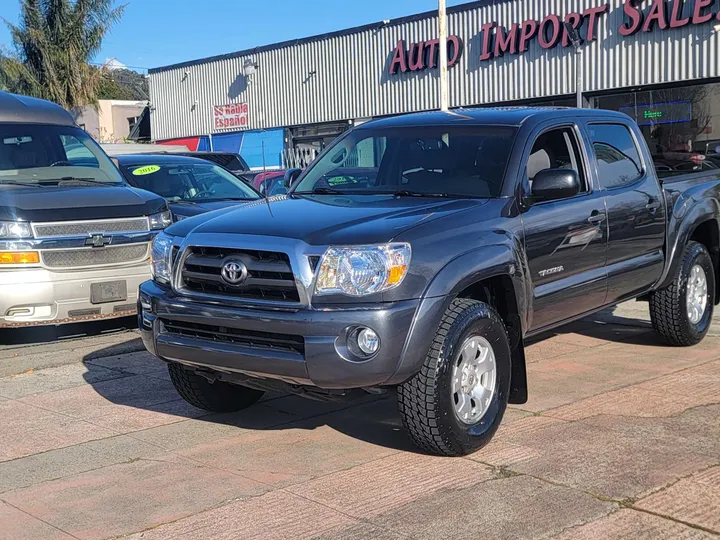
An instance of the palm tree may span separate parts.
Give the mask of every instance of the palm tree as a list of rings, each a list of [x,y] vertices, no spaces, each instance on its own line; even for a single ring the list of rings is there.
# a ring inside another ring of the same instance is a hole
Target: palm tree
[[[89,63],[100,50],[103,38],[122,15],[125,6],[114,7],[114,0],[22,0],[20,20],[17,26],[4,20],[10,31],[15,49],[14,53],[0,53],[0,86],[10,91],[51,100],[70,110],[97,102],[97,92],[104,75],[103,70],[93,66]]]

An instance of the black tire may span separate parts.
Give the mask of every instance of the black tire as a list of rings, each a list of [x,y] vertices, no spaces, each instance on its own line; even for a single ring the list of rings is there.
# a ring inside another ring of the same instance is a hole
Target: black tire
[[[700,342],[708,332],[712,320],[715,294],[715,273],[711,257],[705,246],[697,242],[691,241],[685,247],[679,268],[671,284],[666,288],[652,293],[649,300],[649,305],[652,324],[657,335],[667,344],[674,346],[691,346]],[[700,265],[705,273],[707,284],[707,297],[706,307],[702,317],[697,323],[693,323],[688,316],[686,302],[689,276],[694,265]]]
[[[499,425],[506,409],[509,394],[511,371],[511,353],[505,326],[496,311],[487,304],[475,300],[455,299],[445,313],[420,372],[398,387],[398,406],[404,424],[413,442],[421,449],[432,454],[447,456],[463,456],[478,450],[491,440]],[[484,337],[492,346],[496,361],[496,379],[495,390],[487,411],[476,424],[466,424],[457,418],[451,386],[454,363],[458,361],[460,354],[459,348],[471,334]]]
[[[253,405],[264,395],[263,391],[219,381],[211,383],[205,378],[175,363],[169,363],[168,368],[172,383],[177,391],[184,400],[195,407],[214,412],[235,412]]]

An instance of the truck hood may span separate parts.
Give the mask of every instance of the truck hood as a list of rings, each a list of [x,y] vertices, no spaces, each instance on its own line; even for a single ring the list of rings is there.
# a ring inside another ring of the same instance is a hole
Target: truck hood
[[[450,200],[438,198],[417,198],[411,197],[322,195],[300,196],[284,195],[242,205],[230,210],[222,210],[175,224],[167,232],[174,235],[184,236],[190,233],[217,234],[243,234],[295,238],[312,245],[381,243],[385,242],[419,224],[485,204],[487,200]]]
[[[164,199],[154,194],[126,186],[52,186],[32,187],[14,186],[10,184],[0,184],[0,220],[21,220],[34,222],[95,219],[108,219],[148,215],[162,211],[166,207]]]

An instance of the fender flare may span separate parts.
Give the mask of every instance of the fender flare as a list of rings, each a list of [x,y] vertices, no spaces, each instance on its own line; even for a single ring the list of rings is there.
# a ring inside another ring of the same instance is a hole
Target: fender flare
[[[714,200],[706,199],[693,205],[687,213],[678,215],[673,212],[668,229],[668,234],[674,236],[674,243],[667,245],[667,255],[668,261],[655,289],[661,289],[670,285],[681,262],[683,250],[692,234],[700,224],[709,221],[714,221],[720,237],[720,224],[718,220],[718,208]],[[720,270],[716,268],[716,273]]]
[[[526,288],[522,262],[517,257],[515,252],[507,245],[498,244],[486,246],[465,253],[452,260],[438,272],[428,286],[417,310],[395,373],[387,384],[399,384],[419,372],[445,312],[457,295],[466,288],[481,281],[500,276],[508,276],[512,281],[521,323],[523,330],[521,330],[517,346],[513,347],[512,362],[512,378],[510,398],[511,403],[524,403],[527,399],[527,387],[523,340],[526,303],[524,293]]]

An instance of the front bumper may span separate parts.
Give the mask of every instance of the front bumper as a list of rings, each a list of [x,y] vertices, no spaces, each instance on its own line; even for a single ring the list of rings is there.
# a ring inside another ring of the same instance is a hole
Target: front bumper
[[[139,285],[150,278],[149,261],[137,265],[93,270],[80,270],[68,272],[55,272],[41,268],[11,269],[0,271],[0,327],[20,327],[62,324],[135,315]],[[121,301],[93,304],[91,300],[91,284],[125,280],[127,288],[127,298]]]
[[[293,311],[281,311],[234,308],[187,300],[152,282],[141,284],[138,306],[139,325],[146,348],[160,358],[194,367],[229,373],[239,373],[255,377],[276,379],[293,384],[313,386],[324,389],[349,389],[391,384],[413,373],[417,359],[421,364],[434,335],[418,328],[414,321],[421,304],[420,299],[373,306],[320,309],[303,308]],[[289,350],[211,337],[179,333],[175,327],[195,328],[199,325],[211,325],[225,334],[241,331],[258,335],[272,334],[301,339],[303,350]],[[376,355],[361,362],[342,347],[347,327],[368,326],[379,335],[381,346]],[[442,309],[440,303],[433,302],[434,309]],[[413,362],[402,362],[410,354]]]

